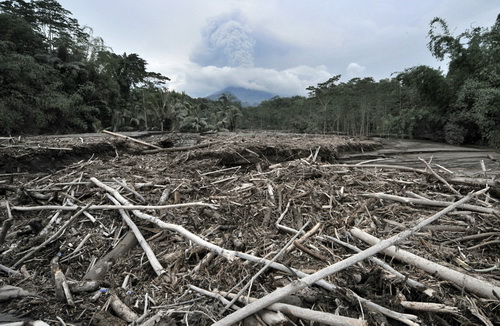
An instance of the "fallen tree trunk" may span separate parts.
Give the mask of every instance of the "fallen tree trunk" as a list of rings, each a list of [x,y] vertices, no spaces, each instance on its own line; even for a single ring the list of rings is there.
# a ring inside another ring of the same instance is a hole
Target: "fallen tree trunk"
[[[337,272],[345,269],[378,253],[409,237],[423,227],[433,222],[449,212],[455,209],[469,200],[475,195],[486,192],[486,188],[484,190],[468,195],[460,200],[450,205],[444,209],[430,217],[422,221],[412,228],[402,232],[388,239],[382,241],[375,245],[342,261],[338,262],[304,278],[297,280],[282,288],[280,288],[260,299],[225,317],[211,326],[229,326],[234,324],[246,317],[257,312],[262,309],[270,305],[279,301],[283,298],[299,291],[311,285],[320,280]]]
[[[368,193],[364,194],[361,194],[361,196],[377,198],[381,199],[397,201],[398,202],[414,204],[425,206],[444,207],[448,206],[451,202],[443,201],[439,201],[427,199],[412,198],[393,195],[382,193]],[[500,210],[493,208],[479,206],[473,205],[463,204],[458,207],[459,209],[472,211],[489,214],[493,214],[500,215]]]
[[[481,297],[489,299],[498,300],[500,297],[500,287],[493,284],[473,277],[433,262],[402,249],[393,247],[389,247],[382,252],[399,260],[422,269],[432,275],[436,275],[441,278],[451,282],[464,289]],[[372,246],[381,243],[379,239],[366,233],[359,229],[353,228],[350,232],[355,237],[364,241]]]
[[[222,248],[209,242],[190,232],[180,225],[165,222],[151,215],[142,212],[138,210],[132,210],[133,215],[156,224],[161,228],[177,232],[193,242],[214,252],[231,261],[237,257],[254,262],[262,264],[266,264],[268,260],[251,255],[243,252],[239,252]],[[414,326],[418,324],[412,321],[418,318],[414,315],[399,313],[381,306],[362,297],[351,291],[350,292],[354,297],[369,308],[379,312],[387,316],[398,320],[407,325]],[[109,192],[123,205],[127,205],[128,201],[119,192],[103,183],[92,176],[91,180],[93,183]],[[287,267],[278,263],[271,263],[270,266],[278,270],[288,273],[292,272],[301,277],[311,276],[297,269]],[[338,287],[321,279],[316,281],[317,285],[329,290],[337,289]]]
[[[102,280],[111,266],[114,259],[123,255],[129,251],[132,248],[137,245],[138,242],[136,237],[132,231],[129,231],[126,235],[114,249],[104,256],[87,272],[83,278],[85,280],[91,280],[95,281]]]

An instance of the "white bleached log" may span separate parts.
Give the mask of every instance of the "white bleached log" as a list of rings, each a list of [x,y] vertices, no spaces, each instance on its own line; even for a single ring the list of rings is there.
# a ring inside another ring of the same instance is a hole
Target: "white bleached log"
[[[454,283],[459,287],[484,298],[496,300],[500,297],[500,287],[493,284],[473,277],[433,262],[402,249],[393,247],[389,247],[382,252],[399,260],[417,267],[432,275],[435,275],[442,279],[444,279]],[[378,244],[380,240],[373,236],[368,234],[357,228],[353,228],[350,232],[355,237],[373,246]]]

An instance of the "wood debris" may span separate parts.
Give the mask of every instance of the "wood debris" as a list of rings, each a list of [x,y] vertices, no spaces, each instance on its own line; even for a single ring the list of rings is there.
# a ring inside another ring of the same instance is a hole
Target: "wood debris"
[[[270,133],[189,135],[144,135],[146,139],[112,133],[101,137],[82,137],[19,139],[0,147],[0,295],[1,301],[0,324],[8,312],[9,321],[41,320],[49,324],[96,325],[234,325],[401,325],[500,325],[500,261],[497,254],[500,244],[500,192],[498,154],[477,162],[477,173],[465,172],[436,159],[437,151],[416,151],[411,165],[400,164],[387,149],[381,158],[367,153],[380,147],[378,142],[345,137]]]

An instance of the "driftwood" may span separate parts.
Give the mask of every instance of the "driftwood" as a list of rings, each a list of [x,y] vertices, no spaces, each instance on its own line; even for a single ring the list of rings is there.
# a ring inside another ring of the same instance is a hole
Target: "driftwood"
[[[4,272],[9,275],[19,276],[23,275],[21,273],[8,267],[1,264],[0,265],[0,271]]]
[[[70,306],[74,306],[74,300],[73,300],[69,286],[65,276],[59,266],[59,257],[57,254],[51,261],[51,269],[56,299],[61,302],[67,302]]]
[[[68,220],[61,228],[45,241],[43,243],[38,246],[33,248],[24,256],[16,262],[13,266],[13,268],[15,268],[19,266],[34,254],[52,242],[61,235],[63,231],[83,213],[91,204],[88,204],[88,205],[81,209]]]
[[[194,202],[192,203],[186,203],[166,205],[133,205],[131,204],[126,206],[114,205],[91,205],[85,208],[88,210],[150,210],[154,210],[158,209],[161,210],[175,208],[191,207],[195,206],[208,207],[214,209],[218,208],[216,205],[199,202]],[[15,206],[11,207],[11,210],[22,211],[52,210],[71,211],[75,211],[82,208],[82,207],[75,205],[70,206],[48,205],[42,206]]]
[[[236,257],[262,264],[266,264],[268,260],[264,259],[245,253],[225,249],[211,243],[190,232],[183,227],[179,225],[164,222],[157,218],[148,214],[143,213],[138,210],[132,210],[133,214],[138,217],[154,223],[162,228],[174,231],[182,235],[191,241],[212,251],[222,256],[231,261]],[[398,313],[369,301],[359,296],[353,292],[350,292],[356,299],[370,308],[390,317],[398,320],[408,325],[412,326],[418,325],[412,321],[418,319],[414,315]],[[124,198],[114,189],[101,182],[95,178],[90,178],[93,183],[111,193],[123,206],[129,202]],[[269,265],[275,269],[288,273],[291,271],[300,277],[306,277],[310,275],[298,270],[277,263],[273,263]],[[315,283],[329,290],[337,289],[337,287],[319,278]]]
[[[422,221],[412,228],[406,231],[402,232],[367,249],[344,260],[329,266],[315,273],[303,278],[275,291],[264,297],[227,316],[212,325],[214,326],[229,326],[254,313],[272,304],[277,302],[284,297],[292,294],[311,285],[324,278],[372,256],[409,237],[423,227],[433,222],[442,216],[468,201],[472,198],[473,194],[469,194],[457,202],[450,205],[441,211],[430,217]],[[485,190],[475,193],[475,195],[486,192]]]
[[[7,214],[7,218],[2,224],[2,226],[0,230],[0,245],[4,243],[8,231],[12,225],[13,222],[13,218],[11,212],[10,205],[9,207],[9,203],[7,200],[6,205]]]
[[[7,285],[3,285],[5,286],[0,287],[0,302],[4,302],[12,299],[17,298],[28,296],[34,296],[36,295],[19,287],[15,286]]]
[[[152,154],[162,152],[168,152],[185,151],[202,148],[211,146],[212,145],[219,143],[220,142],[212,142],[210,143],[203,143],[191,146],[183,147],[181,147],[159,148],[154,150],[147,150],[143,151],[143,153],[148,154]]]
[[[423,162],[431,173],[434,176],[441,182],[449,189],[454,193],[460,196],[462,194],[455,189],[442,177],[433,170],[429,163],[424,160],[421,158],[418,159]]]
[[[265,266],[260,269],[242,288],[236,295],[231,302],[226,305],[223,312],[238,300],[243,293],[253,284],[258,277],[268,269],[270,265],[283,255],[289,247],[293,244],[295,240],[307,226],[308,226],[309,222],[303,226],[301,230],[300,229],[281,250],[274,256],[272,260],[266,262]]]
[[[123,138],[134,142],[145,146],[157,149],[161,149],[163,148],[156,145],[141,141],[128,136],[117,133],[112,132],[105,130],[102,131],[102,132],[113,136]]]
[[[112,264],[114,260],[127,253],[129,250],[137,245],[137,239],[133,232],[128,232],[124,238],[120,241],[116,247],[100,259],[97,262],[85,275],[82,280],[89,280],[96,281],[104,279],[104,278]]]
[[[370,257],[369,260],[388,271],[390,273],[396,276],[399,280],[404,281],[410,286],[423,290],[426,293],[431,296],[435,292],[431,289],[430,289],[425,285],[404,275],[396,270],[392,267],[383,261],[375,257]],[[327,240],[331,241],[346,247],[356,252],[361,252],[362,250],[355,246],[347,243],[336,238],[328,236],[322,236]]]
[[[406,309],[432,312],[451,313],[458,313],[459,311],[458,307],[448,306],[444,304],[437,303],[421,302],[417,302],[403,301],[399,303]]]
[[[443,207],[447,207],[451,203],[444,201],[439,201],[427,199],[423,199],[411,198],[381,193],[367,193],[365,194],[361,194],[361,196],[377,198],[381,199],[390,200],[396,201],[404,203],[416,204],[424,206]],[[459,209],[478,212],[483,213],[500,215],[500,210],[493,208],[464,204],[457,207]]]
[[[500,287],[493,284],[473,277],[425,259],[400,248],[391,247],[384,249],[383,253],[395,258],[406,263],[410,264],[422,269],[428,273],[449,281],[464,289],[481,297],[495,300],[499,300],[500,296]],[[350,232],[354,236],[372,245],[378,245],[380,240],[354,227]]]
[[[358,319],[341,316],[308,309],[285,303],[277,302],[267,307],[266,309],[281,312],[287,315],[328,325],[337,326],[364,326],[368,325],[366,321]],[[239,298],[239,302],[247,303],[257,301],[256,298],[249,297]],[[233,294],[222,291],[213,291],[217,294],[231,298],[237,297]]]
[[[414,172],[420,174],[427,175],[431,175],[432,173],[424,169],[420,169],[404,166],[399,165],[377,164],[325,164],[323,165],[319,165],[320,168],[327,168],[338,167],[354,169],[360,169],[373,168],[395,170],[405,171],[410,172]],[[500,179],[495,180],[484,178],[455,177],[452,177],[445,180],[450,183],[468,185],[482,187],[486,186],[495,187],[500,187]]]
[[[119,210],[120,214],[121,214],[122,218],[132,231],[137,239],[138,243],[143,249],[146,254],[151,265],[157,275],[159,276],[165,273],[165,270],[161,264],[158,260],[144,237],[141,233],[139,229],[135,224],[129,217],[127,212],[123,210]],[[108,196],[109,199],[116,204],[120,204],[116,199],[109,195]]]
[[[277,325],[289,325],[289,319],[280,312],[276,312],[266,309],[265,309],[255,315],[249,316],[243,320],[243,325],[247,326],[249,325],[254,326],[270,325],[268,326]],[[221,295],[216,292],[212,292],[190,285],[189,288],[197,292],[220,300],[226,307],[230,306],[234,310],[241,309]],[[236,301],[237,296],[232,294],[233,301]]]
[[[136,313],[120,300],[118,296],[114,293],[112,293],[110,297],[110,306],[118,317],[119,317],[127,322],[131,323],[136,321],[139,317]]]

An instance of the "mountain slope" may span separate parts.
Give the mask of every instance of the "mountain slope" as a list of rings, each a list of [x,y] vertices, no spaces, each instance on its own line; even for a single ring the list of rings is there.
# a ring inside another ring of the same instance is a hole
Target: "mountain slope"
[[[259,104],[263,101],[268,100],[276,96],[276,95],[268,92],[256,90],[247,89],[242,87],[228,87],[224,89],[214,93],[206,97],[207,98],[213,100],[217,100],[223,94],[229,94],[237,98],[241,102],[242,106],[254,106]]]

